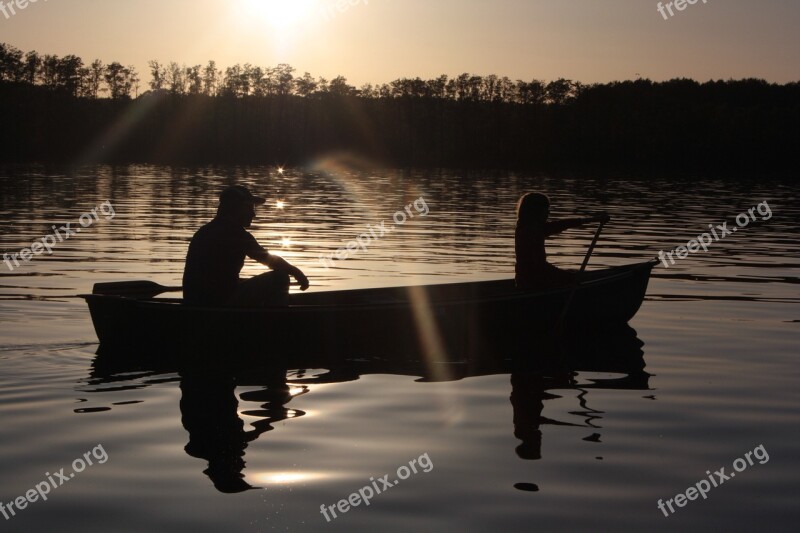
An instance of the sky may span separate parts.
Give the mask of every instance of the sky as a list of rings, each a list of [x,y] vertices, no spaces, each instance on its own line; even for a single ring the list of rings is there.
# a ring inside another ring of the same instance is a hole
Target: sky
[[[673,5],[661,15],[654,0],[338,0],[218,0],[37,0],[0,0],[7,14],[0,12],[0,40],[26,51],[60,55],[75,54],[88,63],[95,59],[136,66],[144,83],[149,80],[147,61],[154,60],[190,65],[207,63],[212,58],[220,68],[244,62],[266,67],[288,62],[301,75],[306,72],[329,79],[343,74],[350,84],[385,83],[401,77],[433,78],[444,73],[452,77],[464,72],[482,75],[495,74],[521,80],[566,78],[586,83],[605,82],[642,77],[658,80],[685,77],[700,80],[756,77],[779,83],[800,80],[800,0],[699,0],[679,11]]]

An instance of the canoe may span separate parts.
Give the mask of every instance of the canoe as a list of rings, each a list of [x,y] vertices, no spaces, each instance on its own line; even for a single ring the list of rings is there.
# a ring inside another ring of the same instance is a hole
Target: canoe
[[[336,355],[360,356],[417,355],[436,360],[453,360],[476,355],[504,355],[524,350],[534,336],[555,331],[568,301],[569,305],[563,326],[570,332],[625,324],[633,318],[643,302],[654,261],[588,272],[576,287],[533,291],[518,290],[511,279],[489,281],[350,290],[312,292],[292,294],[288,306],[256,309],[209,308],[184,305],[181,299],[171,298],[134,299],[100,294],[82,295],[88,305],[101,350],[110,349],[116,353],[165,354],[195,357],[210,354],[220,357],[254,356],[275,358]]]

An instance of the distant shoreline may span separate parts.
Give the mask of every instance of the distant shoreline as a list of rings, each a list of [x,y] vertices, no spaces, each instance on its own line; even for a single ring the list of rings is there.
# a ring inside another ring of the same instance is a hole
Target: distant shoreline
[[[361,167],[482,169],[596,176],[794,176],[796,169],[797,126],[800,122],[800,90],[797,85],[771,86],[748,81],[700,85],[687,80],[668,84],[626,82],[589,91],[569,105],[544,105],[458,101],[408,97],[380,99],[339,96],[309,98],[296,96],[243,98],[167,95],[146,95],[136,99],[90,99],[73,97],[39,87],[0,82],[0,112],[4,126],[0,132],[0,163],[14,163],[208,165],[246,165],[269,164],[305,166],[318,157],[345,153],[358,160]]]

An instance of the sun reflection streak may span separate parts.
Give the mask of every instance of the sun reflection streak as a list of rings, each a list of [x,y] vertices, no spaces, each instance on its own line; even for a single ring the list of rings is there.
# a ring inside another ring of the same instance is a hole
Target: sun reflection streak
[[[441,409],[443,413],[445,425],[454,425],[463,418],[463,406],[460,399],[448,385],[454,378],[449,366],[435,363],[450,360],[445,344],[442,339],[441,333],[427,291],[424,286],[408,286],[407,290],[415,323],[417,337],[422,349],[423,358],[429,375],[433,381],[438,382],[435,390],[439,397]]]
[[[376,199],[382,197],[374,187],[368,187],[369,181],[358,176],[363,175],[370,170],[381,166],[375,162],[349,152],[337,152],[325,155],[313,161],[309,166],[310,171],[318,172],[334,181],[351,197],[358,208],[363,209],[368,223],[376,224],[385,219],[390,219],[391,213],[403,206],[398,206],[387,212],[379,211]],[[419,187],[411,187],[411,190],[404,191],[407,196],[415,198],[423,194]]]
[[[85,164],[90,164],[103,159],[106,154],[113,153],[114,149],[125,140],[130,133],[154,110],[163,99],[162,96],[151,95],[146,97],[140,97],[127,104],[125,110],[119,115],[118,119],[99,136],[93,140],[73,162],[78,165]]]
[[[332,477],[331,475],[319,472],[294,472],[286,471],[284,472],[263,472],[254,474],[250,477],[256,482],[260,484],[290,484],[299,483],[322,480]]]

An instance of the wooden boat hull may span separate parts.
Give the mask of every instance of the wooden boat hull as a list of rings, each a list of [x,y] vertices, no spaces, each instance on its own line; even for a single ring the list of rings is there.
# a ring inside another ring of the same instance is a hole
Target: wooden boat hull
[[[573,289],[556,289],[545,291],[519,291],[511,280],[293,294],[290,306],[260,309],[222,309],[184,306],[178,299],[134,300],[116,296],[84,295],[102,348],[146,354],[156,353],[198,357],[204,354],[280,358],[298,358],[342,355],[355,356],[419,355],[439,360],[452,360],[475,355],[508,355],[523,350],[532,337],[555,329]],[[574,291],[564,325],[568,330],[597,329],[627,323],[637,312],[644,298],[654,261],[593,272]]]

